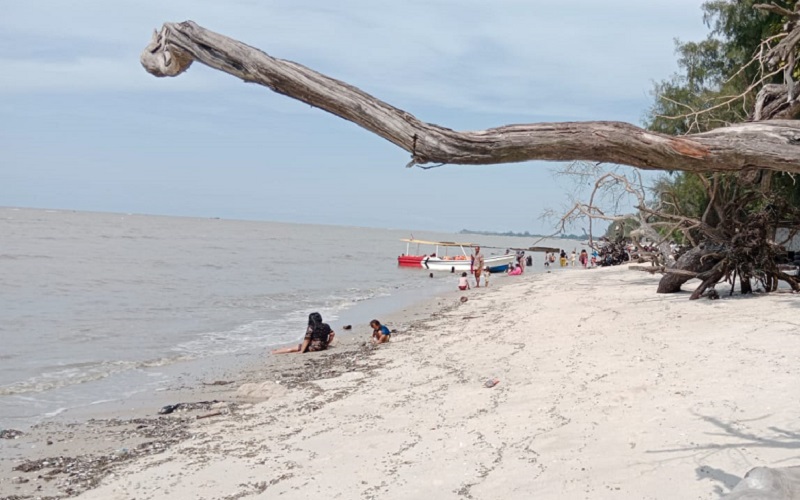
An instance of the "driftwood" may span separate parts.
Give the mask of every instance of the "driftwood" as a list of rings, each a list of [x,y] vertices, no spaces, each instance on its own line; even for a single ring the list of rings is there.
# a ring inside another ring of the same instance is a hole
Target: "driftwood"
[[[666,270],[664,266],[656,266],[652,265],[648,266],[630,265],[629,264],[628,269],[630,270],[647,272],[651,274],[655,274],[658,273],[663,274]]]
[[[690,279],[698,277],[699,273],[697,272],[681,269],[674,269],[661,265],[656,266],[652,265],[648,266],[631,265],[627,267],[630,270],[647,272],[651,274],[670,274],[685,277],[687,282]]]
[[[707,272],[713,269],[720,259],[716,254],[722,250],[721,246],[702,244],[691,249],[679,258],[674,268],[669,269],[661,279],[658,286],[657,293],[676,293],[680,291],[683,284],[692,279],[699,277],[702,273]]]
[[[772,12],[782,16],[787,19],[784,28],[785,35],[781,41],[767,52],[764,58],[772,68],[783,66],[784,80],[786,84],[785,98],[786,106],[783,117],[791,119],[796,117],[800,110],[800,103],[797,99],[796,94],[797,87],[793,79],[798,46],[800,42],[800,3],[796,3],[794,12],[774,4],[755,4],[754,8],[764,11]]]
[[[680,291],[681,285],[690,279],[697,278],[702,282],[694,291],[690,298],[695,300],[723,280],[731,284],[730,294],[733,294],[737,278],[743,294],[752,293],[751,279],[760,284],[766,292],[776,291],[781,280],[786,283],[796,292],[800,292],[800,279],[786,273],[790,267],[780,263],[786,259],[786,250],[772,240],[770,228],[775,227],[780,219],[792,220],[792,225],[800,225],[800,210],[791,206],[784,200],[767,197],[761,200],[765,205],[756,211],[738,210],[734,207],[716,228],[714,234],[706,234],[707,240],[687,252],[678,259],[673,272],[665,274],[660,281],[657,293],[674,293]],[[745,198],[740,195],[728,202],[729,207],[741,201],[744,207]]]
[[[481,131],[461,132],[421,121],[409,113],[383,102],[353,86],[314,71],[297,63],[274,58],[251,46],[205,29],[190,21],[166,24],[153,37],[141,56],[142,65],[154,76],[176,76],[187,70],[194,60],[249,82],[266,86],[274,91],[327,111],[371,131],[412,154],[409,166],[431,164],[492,164],[542,160],[563,161],[582,160],[630,165],[644,169],[680,170],[698,172],[735,172],[759,169],[800,173],[800,122],[790,120],[779,120],[731,125],[703,133],[674,137],[647,131],[627,123],[606,121],[550,123],[505,126]]]

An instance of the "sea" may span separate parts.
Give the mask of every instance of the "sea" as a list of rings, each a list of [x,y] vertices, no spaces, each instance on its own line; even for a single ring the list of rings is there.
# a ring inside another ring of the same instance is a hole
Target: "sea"
[[[0,207],[0,429],[23,428],[102,403],[117,401],[175,385],[177,377],[212,361],[223,364],[239,356],[264,356],[269,349],[301,340],[309,313],[316,311],[340,334],[342,325],[361,323],[456,288],[456,278],[446,272],[429,276],[428,270],[397,267],[396,258],[407,249],[400,239],[411,237],[440,241],[470,241],[495,248],[483,254],[504,253],[503,247],[530,246],[535,238],[461,235],[406,230],[198,218]],[[573,248],[575,241],[544,240],[537,245]],[[543,271],[543,254],[535,254],[534,272]]]

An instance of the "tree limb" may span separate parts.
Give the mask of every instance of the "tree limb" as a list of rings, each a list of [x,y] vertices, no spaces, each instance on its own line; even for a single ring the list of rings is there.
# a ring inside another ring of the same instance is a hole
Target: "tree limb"
[[[786,17],[790,19],[800,20],[800,7],[798,7],[796,12],[791,11],[783,7],[779,6],[775,4],[754,4],[753,7],[760,10],[772,12]]]
[[[146,70],[156,76],[176,76],[183,72],[195,61],[314,106],[357,124],[409,152],[412,158],[409,166],[428,163],[491,164],[539,160],[560,161],[583,160],[622,164],[647,169],[681,170],[698,172],[747,170],[756,168],[800,173],[800,125],[797,121],[783,120],[740,124],[682,137],[674,137],[647,131],[627,123],[606,121],[550,123],[511,125],[480,131],[460,132],[425,122],[354,87],[293,62],[274,58],[259,50],[186,21],[182,23],[166,23],[154,36],[140,58]]]

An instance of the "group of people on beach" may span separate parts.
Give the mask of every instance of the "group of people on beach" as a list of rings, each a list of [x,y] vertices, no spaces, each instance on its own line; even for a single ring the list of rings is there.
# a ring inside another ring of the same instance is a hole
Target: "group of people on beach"
[[[315,352],[326,350],[334,340],[335,333],[328,324],[323,322],[321,314],[317,312],[314,312],[309,315],[308,324],[305,335],[304,340],[296,346],[272,350],[272,354],[281,354]],[[370,322],[370,326],[373,330],[371,340],[373,344],[382,344],[390,341],[392,332],[376,318]]]
[[[532,265],[532,259],[531,255],[526,258],[524,250],[516,250],[516,262],[510,264],[507,270],[507,274],[513,276],[520,275],[524,273],[526,262],[530,265]],[[506,253],[510,253],[509,249]]]
[[[475,288],[480,287],[482,276],[484,282],[484,286],[488,288],[491,271],[489,267],[485,265],[485,261],[479,246],[476,246],[474,253],[470,258],[471,262],[469,274],[473,275],[475,279]],[[532,266],[532,257],[528,256],[526,258],[525,252],[521,250],[516,250],[516,262],[509,264],[507,271],[507,275],[514,276],[521,275],[524,271],[526,263]],[[470,285],[467,272],[462,272],[458,282],[458,289],[463,291],[471,288]],[[510,253],[511,249],[506,252]]]
[[[593,251],[591,258],[586,250],[584,249],[578,254],[576,249],[573,250],[569,256],[565,250],[561,249],[558,260],[561,267],[576,267],[576,260],[582,268],[595,267],[597,264],[597,252]],[[551,252],[546,253],[544,265],[548,267],[556,262],[555,253]]]

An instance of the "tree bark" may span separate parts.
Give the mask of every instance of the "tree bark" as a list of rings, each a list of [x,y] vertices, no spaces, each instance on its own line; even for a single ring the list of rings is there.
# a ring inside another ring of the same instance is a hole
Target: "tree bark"
[[[680,291],[683,284],[703,273],[710,271],[719,262],[720,258],[713,258],[712,255],[719,251],[719,247],[712,245],[702,244],[691,249],[681,256],[672,270],[667,269],[665,274],[659,282],[657,293],[676,293]]]
[[[789,95],[789,87],[784,84],[767,84],[758,92],[755,105],[753,117],[754,121],[777,119],[795,120],[800,118],[800,85],[794,85],[792,91],[792,96]]]
[[[706,289],[715,285],[722,279],[725,274],[724,265],[722,262],[718,262],[712,269],[698,275],[697,278],[702,280],[701,284],[695,289],[690,297],[690,300],[696,300],[702,296]]]
[[[606,121],[550,123],[511,125],[480,131],[460,132],[425,122],[354,87],[293,62],[274,58],[253,47],[205,29],[190,21],[180,23],[167,23],[156,33],[142,54],[141,61],[146,70],[156,76],[178,76],[196,61],[250,82],[266,86],[274,91],[327,111],[371,131],[412,154],[409,166],[432,163],[471,164],[496,164],[535,160],[566,161],[581,160],[622,164],[647,169],[735,172],[762,169],[800,173],[800,123],[788,119],[740,124],[682,137],[673,137],[648,131],[626,123]]]

